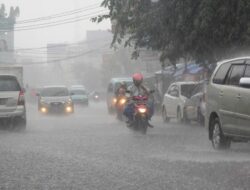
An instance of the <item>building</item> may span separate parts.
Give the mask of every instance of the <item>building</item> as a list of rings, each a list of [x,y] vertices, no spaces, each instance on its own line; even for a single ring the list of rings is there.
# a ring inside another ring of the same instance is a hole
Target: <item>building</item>
[[[5,8],[4,4],[2,4],[0,10],[0,62],[3,63],[15,63],[14,41],[14,28],[16,21],[16,17],[19,16],[19,8],[17,7],[14,9],[12,6],[10,9],[9,14],[7,14]]]

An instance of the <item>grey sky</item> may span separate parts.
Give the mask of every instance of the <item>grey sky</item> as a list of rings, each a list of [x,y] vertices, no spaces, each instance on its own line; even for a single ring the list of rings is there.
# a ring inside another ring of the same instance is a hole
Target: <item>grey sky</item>
[[[15,45],[17,48],[24,47],[34,47],[43,46],[48,43],[73,42],[85,39],[86,32],[87,30],[110,29],[110,23],[109,21],[99,24],[93,23],[87,19],[83,21],[71,24],[67,24],[49,28],[27,31],[17,31],[15,34],[16,41]],[[100,4],[103,0],[0,0],[0,4],[4,3],[8,11],[10,6],[20,6],[20,16],[17,21],[22,20],[36,18],[50,15],[81,8],[87,7],[91,5],[99,3]],[[96,10],[91,10],[86,12],[86,14],[93,12],[96,12]]]

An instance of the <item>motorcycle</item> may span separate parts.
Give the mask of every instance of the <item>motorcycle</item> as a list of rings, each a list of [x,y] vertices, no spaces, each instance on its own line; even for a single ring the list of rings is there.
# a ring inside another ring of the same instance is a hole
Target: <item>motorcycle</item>
[[[144,96],[141,95],[137,96],[131,97],[134,102],[134,106],[133,104],[134,110],[134,114],[132,124],[128,124],[128,127],[132,128],[134,130],[143,133],[141,134],[146,134],[149,126],[149,122],[150,112],[148,105],[147,106],[148,100],[148,96]],[[153,89],[150,93],[154,93]]]
[[[125,106],[127,102],[127,97],[123,95],[121,95],[117,97],[116,107],[117,119],[121,121],[123,121],[123,114]]]

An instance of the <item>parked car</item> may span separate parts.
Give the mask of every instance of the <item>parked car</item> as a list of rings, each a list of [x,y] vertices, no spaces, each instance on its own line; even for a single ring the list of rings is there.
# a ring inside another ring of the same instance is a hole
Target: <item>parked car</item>
[[[250,56],[245,58],[238,58],[221,62],[220,62],[212,75],[207,88],[207,104],[206,119],[205,123],[208,128],[209,136],[210,141],[211,139],[212,144],[215,149],[222,149],[229,148],[232,141],[250,141],[250,73]]]
[[[194,88],[191,93],[191,97],[188,97],[185,102],[184,107],[184,117],[186,120],[187,121],[193,120],[198,122],[203,125],[204,125],[205,120],[206,104],[206,87],[207,83],[204,81],[200,82],[194,87]]]
[[[42,89],[39,95],[38,105],[38,109],[41,113],[46,114],[52,113],[65,114],[70,114],[74,112],[74,105],[69,92],[68,88],[64,86],[47,86],[43,88]]]
[[[78,104],[79,105],[83,105],[88,106],[89,104],[89,99],[88,94],[85,88],[83,87],[73,86],[69,89],[71,97],[74,104],[74,105]]]
[[[12,129],[14,128],[18,130],[24,130],[26,127],[26,107],[25,103],[24,90],[21,86],[16,76],[8,75],[0,75],[0,119],[1,125],[4,125]]]
[[[180,122],[185,121],[184,114],[184,106],[187,99],[192,94],[192,90],[197,86],[198,82],[176,82],[172,84],[171,84],[167,91],[168,92],[164,95],[162,107],[162,117],[164,122],[168,122],[171,118],[178,118],[176,119]]]
[[[129,86],[133,83],[132,78],[114,78],[108,83],[110,84],[108,84],[106,101],[109,114],[110,113],[114,113],[116,109],[115,106],[117,101],[116,96],[116,92],[122,82],[124,82]]]

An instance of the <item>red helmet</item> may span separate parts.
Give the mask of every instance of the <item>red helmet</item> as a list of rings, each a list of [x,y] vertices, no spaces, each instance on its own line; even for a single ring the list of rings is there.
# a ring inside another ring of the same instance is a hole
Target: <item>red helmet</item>
[[[133,83],[134,81],[135,85],[140,85],[142,83],[143,79],[143,75],[140,73],[135,73],[132,78],[133,78]]]

